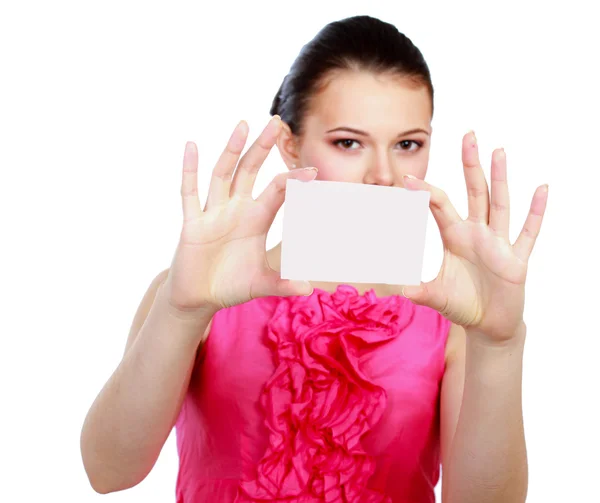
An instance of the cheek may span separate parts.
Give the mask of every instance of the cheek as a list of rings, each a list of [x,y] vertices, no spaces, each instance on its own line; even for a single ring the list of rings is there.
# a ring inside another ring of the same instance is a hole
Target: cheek
[[[343,157],[337,153],[332,149],[326,147],[303,152],[302,157],[303,161],[301,165],[309,167],[316,167],[319,171],[316,179],[326,181],[345,181],[350,182],[355,181],[359,181],[361,177],[361,170],[360,163],[347,156]]]
[[[413,157],[411,156],[401,157],[398,159],[397,168],[400,175],[408,174],[416,177],[420,179],[424,179],[427,173],[429,160],[429,149],[422,151]]]
[[[418,162],[408,164],[403,170],[403,174],[409,174],[416,177],[420,179],[424,179],[426,175],[428,166],[427,161],[423,162],[423,160],[419,160]]]

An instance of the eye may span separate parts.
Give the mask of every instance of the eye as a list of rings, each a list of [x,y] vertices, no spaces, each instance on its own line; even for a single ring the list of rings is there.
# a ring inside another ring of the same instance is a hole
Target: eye
[[[357,147],[352,148],[352,145],[355,144],[360,147],[360,143],[358,141],[350,139],[341,139],[339,140],[334,140],[333,144],[340,147],[345,150],[353,150],[357,148]]]
[[[400,142],[397,144],[401,145],[401,150],[408,151],[410,151],[410,145],[413,144],[417,146],[412,151],[415,151],[422,147],[423,143],[423,142],[416,141],[412,140],[404,140]]]

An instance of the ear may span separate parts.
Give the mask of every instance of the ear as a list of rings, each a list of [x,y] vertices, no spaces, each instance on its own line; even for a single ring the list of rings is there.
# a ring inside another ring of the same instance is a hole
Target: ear
[[[298,139],[292,132],[288,124],[282,121],[282,129],[277,141],[277,147],[284,162],[290,170],[299,167],[299,150]]]

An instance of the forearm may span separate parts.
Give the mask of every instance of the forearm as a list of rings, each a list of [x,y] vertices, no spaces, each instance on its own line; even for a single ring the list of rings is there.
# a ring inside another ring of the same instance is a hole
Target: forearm
[[[153,467],[177,417],[187,389],[197,350],[214,311],[207,309],[206,313],[186,318],[175,315],[162,294],[161,288],[136,339],[98,396],[86,418],[81,435],[81,446],[84,465],[93,486],[99,492],[113,492],[131,487],[142,481]]]
[[[523,324],[512,341],[501,347],[486,345],[477,334],[467,333],[465,380],[462,405],[447,465],[444,469],[444,503],[496,503],[524,503],[527,493],[528,473],[522,411],[522,365],[526,328]]]

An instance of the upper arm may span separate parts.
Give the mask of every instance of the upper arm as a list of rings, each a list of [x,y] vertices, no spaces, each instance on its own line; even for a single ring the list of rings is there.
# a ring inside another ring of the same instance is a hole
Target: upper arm
[[[140,303],[134,316],[126,343],[125,352],[126,353],[135,340],[148,315],[157,293],[162,283],[167,279],[169,268],[167,268],[159,273],[151,282]]]
[[[440,432],[442,471],[447,462],[452,442],[456,429],[459,417],[463,394],[465,374],[466,333],[463,327],[452,324],[446,345],[446,367],[442,381],[441,398],[441,415]]]

